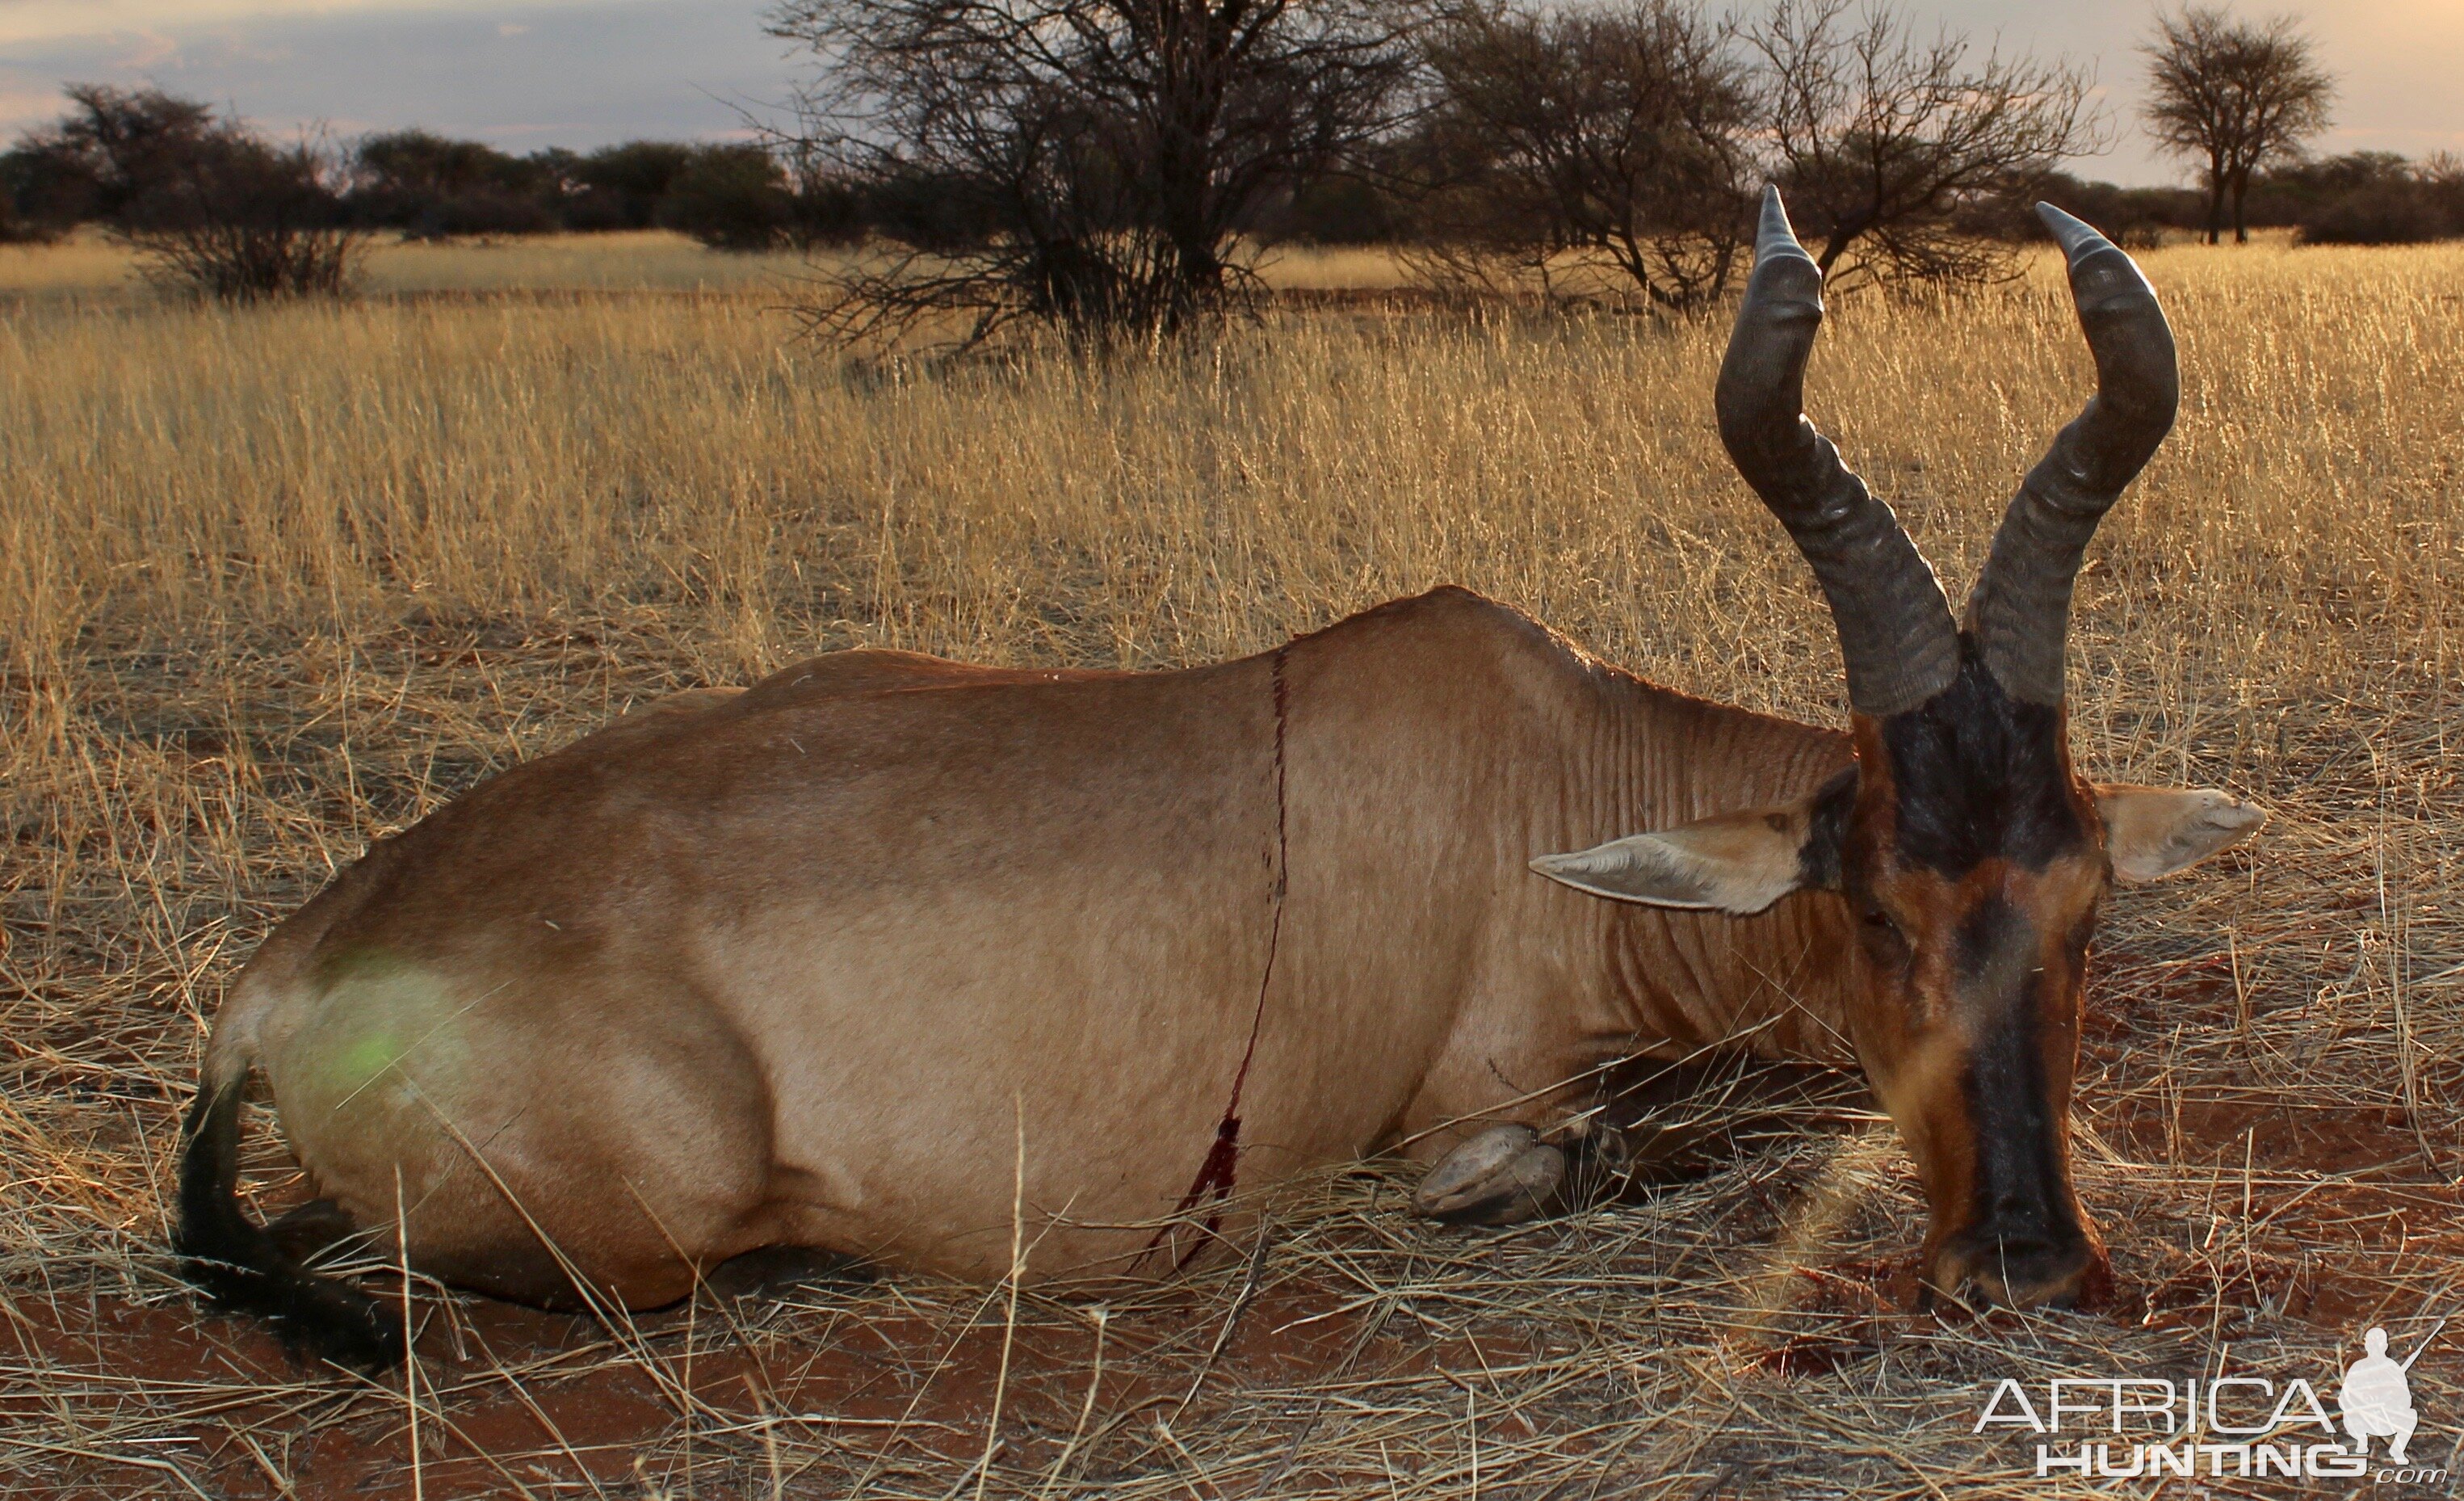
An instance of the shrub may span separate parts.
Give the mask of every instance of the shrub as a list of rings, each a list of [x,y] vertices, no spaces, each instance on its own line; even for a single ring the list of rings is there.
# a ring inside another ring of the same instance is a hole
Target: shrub
[[[2278,190],[2295,199],[2293,218],[2300,243],[2374,245],[2418,243],[2464,234],[2464,164],[2444,155],[2420,164],[2384,153],[2359,153],[2313,165],[2282,176]]]
[[[2417,243],[2441,238],[2455,232],[2455,228],[2437,208],[2407,184],[2374,184],[2319,205],[2299,222],[2299,243],[2375,245]]]
[[[363,138],[354,152],[350,202],[356,222],[397,228],[415,237],[542,232],[562,227],[556,198],[562,187],[553,162],[543,157],[517,158],[477,142],[450,140],[416,128]]]
[[[790,236],[798,217],[798,203],[776,158],[760,146],[746,143],[699,147],[671,182],[657,210],[657,223],[689,234],[710,248],[740,253],[775,248]]]
[[[65,161],[29,142],[0,156],[0,243],[43,243],[59,239],[91,214],[95,190],[92,175],[78,162]]]
[[[2193,231],[2203,226],[2203,201],[2195,190],[2167,188],[2126,188],[2056,172],[2025,192],[1995,195],[1969,206],[1958,218],[1963,231],[2015,242],[2043,241],[2049,236],[2032,208],[2036,200],[2048,201],[2089,223],[2128,249],[2154,248],[2168,231]]]
[[[696,148],[682,143],[637,141],[599,149],[570,162],[572,191],[564,207],[567,226],[579,230],[647,229],[657,222],[660,207],[677,179],[693,165]]]
[[[278,148],[236,130],[219,130],[178,174],[129,206],[112,233],[141,251],[153,280],[174,290],[226,301],[248,302],[288,296],[343,294],[354,281],[365,235],[348,224],[344,209],[327,183],[329,163],[308,144]]]

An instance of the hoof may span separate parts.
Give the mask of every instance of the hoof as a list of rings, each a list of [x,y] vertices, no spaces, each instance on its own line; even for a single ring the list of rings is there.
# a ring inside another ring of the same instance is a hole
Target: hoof
[[[1642,1153],[1632,1134],[1595,1117],[1585,1123],[1570,1144],[1582,1164],[1593,1177],[1603,1181],[1621,1177],[1636,1167]]]
[[[1449,1223],[1500,1225],[1523,1222],[1543,1215],[1566,1176],[1566,1155],[1557,1146],[1542,1143],[1529,1126],[1509,1124],[1488,1128],[1464,1142],[1431,1169],[1415,1192],[1414,1208],[1422,1215]]]

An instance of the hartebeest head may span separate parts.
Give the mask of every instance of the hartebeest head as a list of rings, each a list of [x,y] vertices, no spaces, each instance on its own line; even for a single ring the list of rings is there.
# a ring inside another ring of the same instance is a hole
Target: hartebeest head
[[[2090,785],[2075,770],[2065,732],[2064,639],[2073,580],[2094,527],[2167,435],[2179,399],[2174,344],[2159,301],[2132,260],[2091,228],[2046,205],[2038,210],[2066,253],[2070,285],[2098,370],[2099,391],[2026,479],[2001,525],[1961,628],[1911,539],[1799,411],[1803,372],[1822,314],[1820,272],[1793,236],[1776,191],[1767,192],[1751,277],[1718,381],[1718,426],[1734,462],[1812,563],[1836,618],[1851,704],[1856,768],[1797,805],[1733,813],[1533,862],[1542,872],[1600,896],[1748,915],[1804,886],[1839,893],[1856,920],[1848,1017],[1859,1056],[1920,1168],[1932,1216],[1922,1258],[1926,1283],[1950,1294],[2024,1305],[2071,1297],[2100,1252],[2071,1182],[2067,1121],[2081,1014],[2085,952],[2109,885],[2166,876],[2254,832],[2265,814],[2223,792]]]

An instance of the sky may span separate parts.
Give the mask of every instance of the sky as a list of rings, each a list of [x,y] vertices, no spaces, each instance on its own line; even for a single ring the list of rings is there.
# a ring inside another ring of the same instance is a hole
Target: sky
[[[784,44],[761,33],[762,0],[0,0],[0,139],[58,115],[62,83],[150,84],[218,104],[275,133],[319,126],[341,136],[416,125],[520,152],[553,144],[583,149],[635,137],[713,138],[742,131],[745,111],[776,110],[802,71]],[[2321,150],[2464,151],[2464,0],[2282,0],[2240,7],[2245,14],[2295,13],[2318,40],[2321,59],[2341,81],[2335,126]],[[2083,175],[2135,184],[2187,181],[2187,169],[2154,155],[2134,121],[2143,63],[2135,50],[2148,29],[2153,0],[1904,0],[1919,21],[1966,32],[1975,43],[2066,56],[2094,68],[2113,126],[2111,151],[2073,166]]]

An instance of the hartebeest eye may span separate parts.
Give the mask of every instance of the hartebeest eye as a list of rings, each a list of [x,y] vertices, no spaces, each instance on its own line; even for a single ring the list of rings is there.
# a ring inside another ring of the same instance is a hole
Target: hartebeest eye
[[[1894,967],[1905,963],[1912,951],[1900,922],[1878,903],[1868,900],[1859,905],[1860,938],[1869,956],[1879,963]]]

